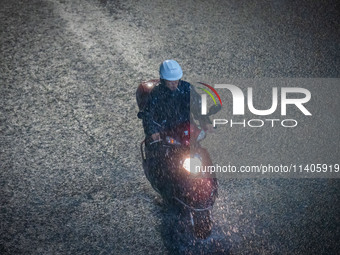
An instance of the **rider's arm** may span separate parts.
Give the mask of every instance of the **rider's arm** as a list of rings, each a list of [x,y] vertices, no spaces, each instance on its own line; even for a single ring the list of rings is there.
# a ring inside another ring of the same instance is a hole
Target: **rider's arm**
[[[155,113],[157,105],[158,98],[157,97],[153,97],[150,95],[144,111],[143,123],[144,129],[146,136],[151,136],[154,134],[159,133],[160,128],[158,123],[154,120]]]

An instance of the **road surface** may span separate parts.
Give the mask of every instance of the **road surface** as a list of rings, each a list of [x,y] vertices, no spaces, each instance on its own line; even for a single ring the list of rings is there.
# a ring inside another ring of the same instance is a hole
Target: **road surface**
[[[214,209],[215,227],[213,235],[207,242],[186,247],[172,240],[169,218],[164,207],[155,200],[156,194],[143,175],[139,152],[139,143],[143,138],[142,126],[136,115],[135,89],[140,81],[158,77],[158,66],[164,59],[175,58],[184,68],[184,78],[189,81],[208,81],[214,78],[225,80],[237,78],[339,78],[339,4],[335,1],[242,1],[150,1],[41,0],[23,1],[0,1],[1,38],[0,73],[0,139],[1,213],[0,254],[168,254],[183,253],[206,254],[332,254],[339,252],[340,225],[339,210],[340,179],[233,179],[220,181],[220,196]],[[334,131],[334,151],[322,150],[333,155],[339,152],[339,132]],[[249,145],[246,152],[257,151],[256,145]],[[310,139],[307,133],[298,139]],[[339,117],[334,125],[339,128]],[[230,143],[237,143],[231,136]]]

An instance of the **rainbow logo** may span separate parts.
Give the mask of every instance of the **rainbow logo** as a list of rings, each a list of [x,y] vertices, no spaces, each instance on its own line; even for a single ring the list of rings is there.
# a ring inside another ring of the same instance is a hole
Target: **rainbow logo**
[[[200,84],[208,88],[212,91],[214,92],[214,93],[217,97],[218,98],[221,105],[222,107],[222,102],[220,97],[216,90],[211,86],[207,84],[201,82],[197,82]],[[200,89],[207,93],[212,99],[214,102],[216,106],[217,104],[217,103],[214,97],[210,91],[206,89],[202,88],[198,88]]]

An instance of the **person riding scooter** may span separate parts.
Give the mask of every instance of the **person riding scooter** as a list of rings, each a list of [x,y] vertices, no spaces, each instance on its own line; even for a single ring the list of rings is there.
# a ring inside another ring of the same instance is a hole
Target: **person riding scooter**
[[[159,144],[161,140],[160,133],[165,130],[170,130],[176,126],[189,121],[193,121],[193,118],[197,120],[203,129],[209,132],[213,130],[209,117],[200,115],[201,107],[201,98],[192,85],[185,81],[181,80],[183,73],[182,69],[178,63],[174,60],[165,60],[160,66],[159,72],[160,76],[160,84],[152,89],[143,111],[143,124],[146,137],[145,143],[146,147],[146,157],[149,170],[147,174],[148,178],[155,188],[163,194],[171,193],[171,190],[165,190],[164,182],[168,181],[166,173],[161,172],[162,167],[160,167],[161,161],[164,152]],[[193,116],[189,113],[191,112]]]
[[[151,185],[161,196],[166,205],[170,208],[175,208],[178,214],[178,227],[183,226],[195,237],[205,239],[211,234],[213,224],[211,211],[218,195],[218,183],[215,173],[199,172],[198,168],[213,165],[208,151],[199,144],[206,136],[206,131],[212,131],[212,126],[208,116],[216,113],[221,108],[212,106],[207,115],[201,115],[201,97],[188,82],[181,80],[183,73],[179,64],[173,60],[165,60],[160,67],[160,78],[141,82],[136,90],[136,99],[139,110],[138,118],[142,119],[146,138],[140,144],[141,153],[144,172]],[[196,121],[200,123],[201,128],[197,125]]]

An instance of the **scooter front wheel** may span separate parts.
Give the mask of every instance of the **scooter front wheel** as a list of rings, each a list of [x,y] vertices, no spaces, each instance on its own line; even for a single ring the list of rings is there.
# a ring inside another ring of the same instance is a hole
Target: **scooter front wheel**
[[[194,235],[198,238],[205,239],[211,234],[213,222],[211,216],[211,211],[209,210],[203,210],[205,211],[193,212],[190,213],[191,218],[191,221],[193,228]]]

